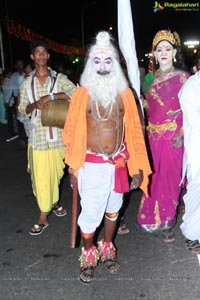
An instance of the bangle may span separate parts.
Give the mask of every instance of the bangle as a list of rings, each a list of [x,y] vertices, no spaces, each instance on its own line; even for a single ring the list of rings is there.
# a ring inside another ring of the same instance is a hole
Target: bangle
[[[55,100],[55,97],[53,93],[52,92],[50,93],[49,94],[51,100]]]

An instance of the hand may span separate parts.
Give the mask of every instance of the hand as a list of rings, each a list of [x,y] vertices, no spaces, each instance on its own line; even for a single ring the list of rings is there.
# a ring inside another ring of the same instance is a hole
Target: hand
[[[45,108],[46,104],[46,103],[50,101],[50,96],[48,95],[44,96],[43,96],[37,101],[36,102],[36,108],[41,110]]]
[[[130,186],[130,190],[136,189],[139,188],[143,180],[143,171],[139,169],[139,174],[135,174],[133,175],[132,180]]]
[[[181,133],[179,133],[175,135],[172,140],[172,144],[173,148],[179,148],[183,146],[183,134]]]

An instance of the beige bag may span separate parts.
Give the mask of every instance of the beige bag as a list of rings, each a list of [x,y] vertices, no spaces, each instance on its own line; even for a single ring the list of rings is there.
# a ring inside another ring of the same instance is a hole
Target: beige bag
[[[69,105],[69,101],[68,100],[60,99],[59,100],[55,100],[47,102],[45,108],[46,109],[41,110],[41,122],[43,126],[52,127],[57,127],[63,129],[64,127],[65,122],[68,109]]]

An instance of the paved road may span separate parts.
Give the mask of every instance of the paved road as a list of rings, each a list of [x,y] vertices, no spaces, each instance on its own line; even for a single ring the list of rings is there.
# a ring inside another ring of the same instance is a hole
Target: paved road
[[[18,140],[9,143],[5,142],[6,136],[6,126],[0,126],[0,153],[1,161],[0,166],[1,208],[0,212],[1,232],[0,260],[1,264],[0,273],[0,300],[7,300],[88,300],[106,299],[111,300],[192,300],[200,299],[200,269],[197,256],[188,251],[185,246],[185,241],[180,231],[181,215],[179,215],[177,225],[175,229],[176,235],[176,241],[170,245],[162,242],[160,233],[149,234],[141,231],[136,227],[136,216],[141,195],[141,191],[135,191],[131,193],[126,216],[126,222],[130,229],[130,234],[116,237],[115,242],[118,248],[118,256],[122,265],[117,275],[110,275],[100,264],[96,270],[94,281],[89,285],[85,285],[79,282],[79,265],[77,260],[80,252],[81,243],[75,250],[70,248],[71,201],[72,193],[69,187],[67,174],[64,178],[61,191],[61,204],[67,208],[68,212],[67,216],[59,218],[54,215],[49,216],[50,225],[40,236],[34,237],[28,233],[33,223],[37,221],[38,213],[36,202],[33,196],[29,176],[26,171],[26,147]]]

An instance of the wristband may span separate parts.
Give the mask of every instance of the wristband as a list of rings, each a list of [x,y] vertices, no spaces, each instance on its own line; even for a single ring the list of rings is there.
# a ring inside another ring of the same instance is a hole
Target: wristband
[[[53,93],[52,92],[50,93],[49,94],[51,100],[55,100],[55,97]]]

